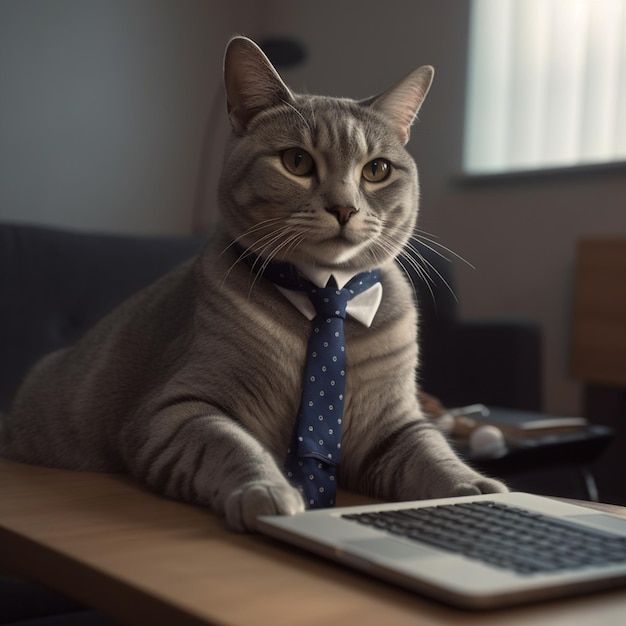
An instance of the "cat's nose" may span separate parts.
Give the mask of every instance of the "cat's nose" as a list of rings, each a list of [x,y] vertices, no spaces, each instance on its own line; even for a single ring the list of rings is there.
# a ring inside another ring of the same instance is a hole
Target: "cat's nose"
[[[347,223],[353,214],[357,213],[358,209],[354,207],[334,206],[326,210],[335,215],[339,223],[339,224],[343,225]]]

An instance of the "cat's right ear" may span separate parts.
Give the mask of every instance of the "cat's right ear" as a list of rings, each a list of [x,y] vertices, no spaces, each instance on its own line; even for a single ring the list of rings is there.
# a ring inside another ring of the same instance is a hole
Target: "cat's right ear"
[[[408,142],[410,135],[410,129],[430,88],[434,74],[434,67],[426,65],[413,71],[389,89],[380,95],[362,102],[371,106],[385,115],[395,129],[404,145]]]
[[[258,113],[271,107],[283,103],[294,103],[293,95],[262,50],[251,40],[245,37],[238,36],[231,39],[226,49],[224,64],[224,77],[227,99],[228,113],[233,129],[237,132],[243,132],[249,123]]]

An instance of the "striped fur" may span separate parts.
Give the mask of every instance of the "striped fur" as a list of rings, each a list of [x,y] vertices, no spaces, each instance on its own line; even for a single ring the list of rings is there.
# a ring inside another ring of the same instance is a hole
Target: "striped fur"
[[[212,508],[235,530],[253,530],[259,513],[293,513],[304,508],[299,493],[286,482],[281,469],[299,403],[309,322],[272,286],[254,272],[269,258],[361,270],[382,267],[383,301],[371,328],[346,320],[347,374],[340,485],[381,498],[410,499],[505,490],[504,485],[475,473],[457,458],[441,434],[423,418],[417,399],[417,315],[411,288],[394,260],[415,228],[418,200],[417,170],[405,147],[411,123],[427,91],[433,71],[422,67],[379,97],[366,102],[292,94],[257,47],[245,38],[234,38],[226,52],[225,77],[233,132],[226,153],[219,194],[224,227],[198,256],[139,293],[102,320],[75,345],[45,357],[27,375],[4,422],[2,452],[7,458],[69,469],[126,472],[160,494]],[[304,177],[288,172],[279,155],[291,146],[306,150],[314,159],[315,171]],[[390,177],[375,184],[363,178],[362,171],[371,160],[385,158],[393,165]],[[327,210],[337,205],[359,208],[344,226]],[[234,241],[260,257],[252,271],[233,245]]]

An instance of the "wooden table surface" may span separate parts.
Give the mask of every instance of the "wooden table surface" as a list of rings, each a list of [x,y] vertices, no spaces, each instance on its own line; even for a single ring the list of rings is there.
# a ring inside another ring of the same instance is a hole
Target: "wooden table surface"
[[[626,624],[626,590],[612,591],[518,608],[479,613],[456,610],[258,535],[239,535],[226,530],[221,520],[204,510],[161,498],[140,489],[123,476],[72,472],[24,465],[0,459],[0,567],[24,578],[41,583],[129,624],[140,626],[252,625],[293,626],[333,625],[352,626],[436,626],[447,624],[493,626],[596,626]],[[339,505],[363,503],[365,499],[343,492]],[[606,510],[626,518],[626,509],[604,505]]]

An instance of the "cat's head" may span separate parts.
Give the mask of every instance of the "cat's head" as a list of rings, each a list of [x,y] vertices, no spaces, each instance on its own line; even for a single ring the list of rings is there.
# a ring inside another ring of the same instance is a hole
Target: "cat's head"
[[[287,87],[260,48],[246,37],[235,37],[228,45],[225,58],[225,82],[232,133],[227,147],[219,191],[222,216],[230,236],[242,246],[259,256],[298,264],[304,262],[359,271],[383,265],[398,254],[413,232],[418,210],[418,181],[415,163],[405,148],[411,125],[430,87],[434,70],[428,66],[417,69],[382,94],[364,101],[295,94]]]

